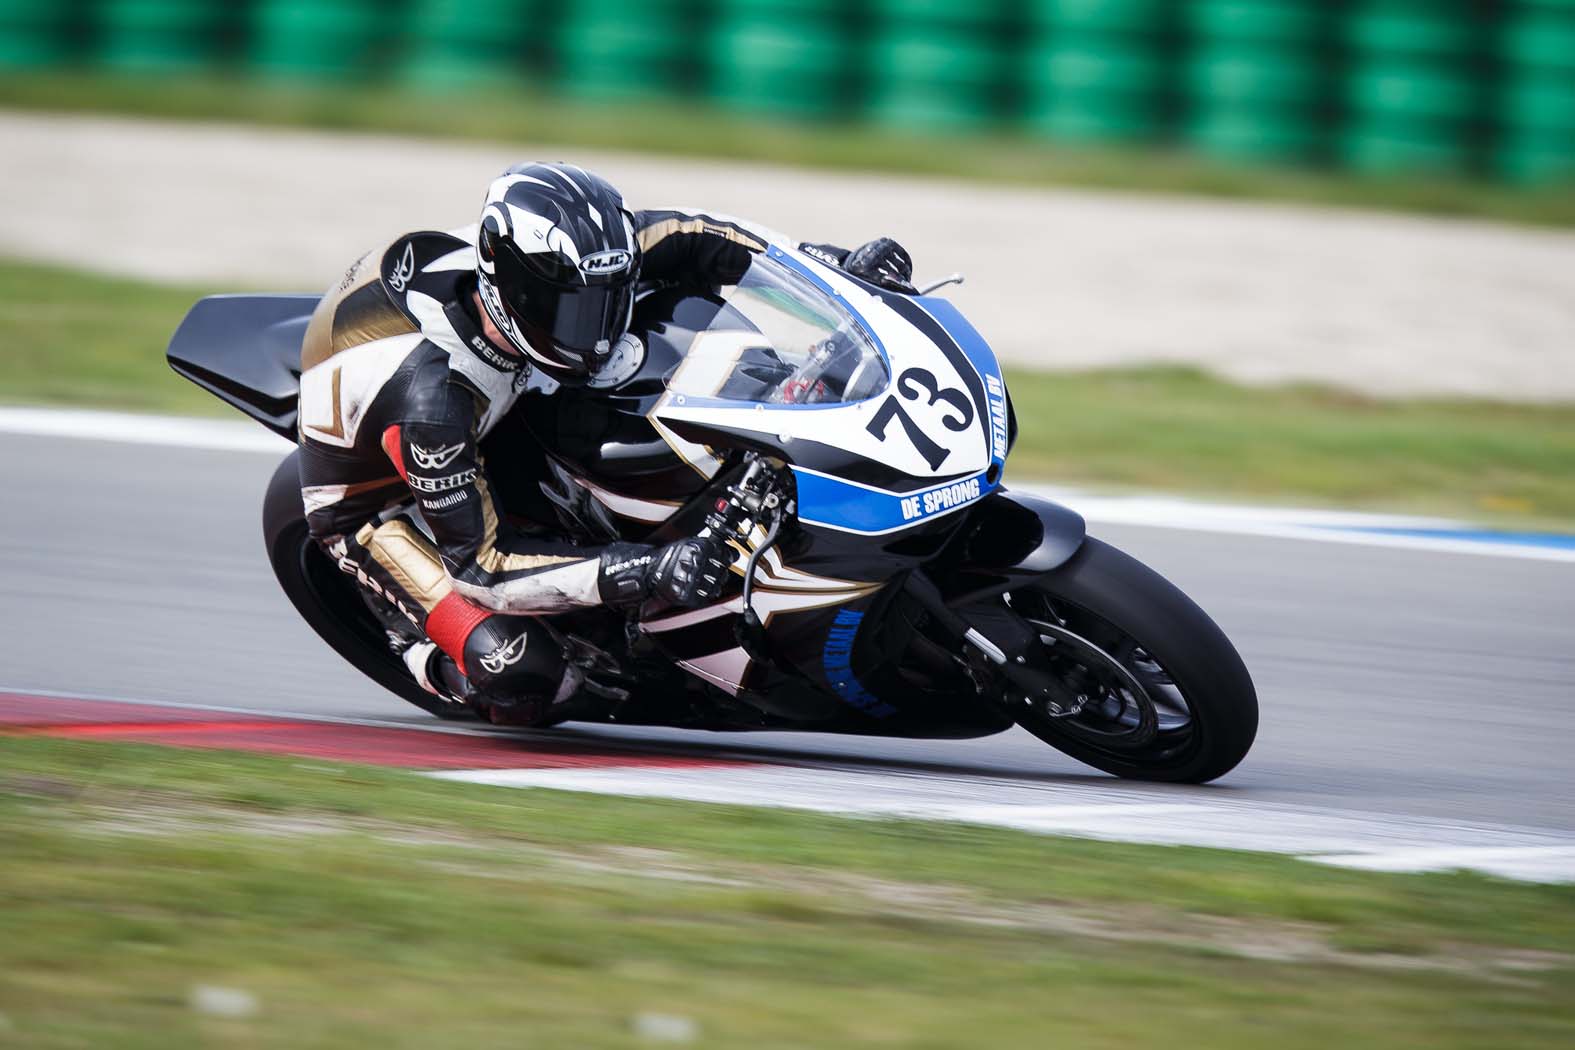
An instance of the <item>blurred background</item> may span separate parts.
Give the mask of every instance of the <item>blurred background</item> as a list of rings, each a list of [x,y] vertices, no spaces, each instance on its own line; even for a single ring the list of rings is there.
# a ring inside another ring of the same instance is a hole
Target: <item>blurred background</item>
[[[1575,1046],[1575,901],[1570,888],[1460,872],[1390,875],[1196,845],[1344,852],[1343,821],[1399,857],[1359,864],[1567,879],[1574,861],[1575,529],[1575,0],[0,0],[0,493],[0,950],[0,1046],[754,1046]],[[524,159],[570,159],[610,178],[634,208],[682,205],[743,215],[803,239],[851,245],[889,234],[911,249],[921,283],[961,270],[968,282],[943,289],[1002,357],[1021,428],[1007,471],[1012,487],[1044,486],[1113,542],[1174,580],[1221,624],[1252,670],[1264,716],[1253,754],[1219,785],[1197,790],[1107,780],[1017,730],[981,740],[917,741],[575,727],[506,736],[510,762],[572,765],[586,745],[638,764],[785,762],[806,778],[800,797],[858,800],[868,777],[977,804],[1020,796],[1031,811],[1076,813],[1090,835],[1130,836],[1128,805],[1183,846],[1160,848],[934,824],[757,810],[449,784],[354,765],[354,752],[268,743],[286,757],[136,747],[131,721],[236,718],[293,714],[332,737],[349,720],[407,738],[465,740],[374,686],[313,637],[279,591],[257,541],[257,505],[281,452],[261,430],[168,369],[163,350],[192,303],[215,292],[327,289],[361,253],[408,231],[470,224],[493,175]],[[95,699],[81,734],[44,739],[72,700]],[[1187,837],[1240,826],[1249,838]]]
[[[222,4],[198,0],[0,0],[0,70],[79,68],[165,75],[221,71],[261,78],[346,83],[394,83],[436,92],[525,85],[580,100],[684,99],[731,112],[807,121],[860,122],[907,131],[1007,131],[1062,144],[1149,144],[1183,148],[1201,156],[1248,163],[1306,165],[1377,174],[1456,174],[1524,186],[1575,176],[1575,4],[1568,0],[576,0],[251,0]]]
[[[0,254],[14,300],[0,398],[205,413],[217,408],[164,373],[156,351],[190,299],[208,290],[324,288],[355,255],[409,227],[467,224],[488,176],[521,158],[573,159],[613,179],[634,207],[680,204],[743,215],[803,239],[850,243],[892,234],[912,250],[922,279],[961,270],[969,282],[948,291],[1007,361],[1026,427],[1013,463],[1020,477],[1241,499],[1432,512],[1545,528],[1575,517],[1575,0],[269,0],[0,0]],[[59,277],[123,279],[135,284],[93,287],[113,319],[86,313]],[[96,367],[61,371],[38,345],[96,354]],[[65,296],[75,307],[50,313],[40,304]]]

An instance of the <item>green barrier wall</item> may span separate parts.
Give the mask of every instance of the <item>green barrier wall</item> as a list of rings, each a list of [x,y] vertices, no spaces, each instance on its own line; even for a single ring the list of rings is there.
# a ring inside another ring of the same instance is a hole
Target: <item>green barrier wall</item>
[[[1493,143],[1492,170],[1498,175],[1516,182],[1575,181],[1575,0],[1538,0],[1517,5],[1505,20],[1492,45],[1502,73],[1494,99],[1499,132]]]
[[[1145,140],[1164,136],[1168,122],[1163,105],[1165,87],[1171,80],[1170,5],[1163,0],[1038,0],[1027,5],[1023,117],[1030,128],[1053,138],[1069,141]]]
[[[259,0],[251,5],[246,56],[248,68],[264,76],[316,80],[340,80],[370,75],[378,69],[385,57],[383,45],[396,29],[382,16],[382,7],[374,0],[334,0],[330,3],[313,0]]]
[[[412,84],[442,88],[505,86],[524,77],[521,58],[529,48],[534,28],[541,23],[542,5],[524,0],[413,0],[406,6],[397,75]]]
[[[598,99],[655,98],[677,94],[691,81],[698,50],[693,39],[692,5],[682,0],[600,0],[569,5],[560,15],[554,36],[556,43],[556,87],[570,96]]]
[[[1321,159],[1326,155],[1331,119],[1328,102],[1335,83],[1331,42],[1332,23],[1324,0],[1199,0],[1186,8],[1187,54],[1183,73],[1186,97],[1185,137],[1199,150],[1212,155],[1247,160],[1306,161]]]
[[[1476,0],[1358,0],[1344,17],[1341,31],[1351,64],[1344,83],[1349,116],[1341,134],[1341,157],[1350,167],[1381,173],[1418,169],[1463,172],[1472,164],[1477,130],[1485,114],[1487,73],[1483,60],[1484,38],[1475,25]]]
[[[871,0],[872,24],[864,62],[868,76],[867,116],[880,123],[915,130],[983,127],[1006,118],[1005,95],[1008,73],[1001,63],[1013,50],[1007,32],[1013,4],[1006,0],[974,0],[970,4],[951,0]]]
[[[105,0],[98,6],[97,60],[107,67],[120,70],[199,70],[210,66],[217,60],[215,42],[221,29],[230,20],[226,7],[206,0]]]
[[[86,66],[147,76],[214,70],[321,83],[386,82],[442,91],[530,84],[576,98],[622,101],[679,98],[776,118],[865,122],[911,132],[1008,131],[1066,143],[1153,143],[1236,162],[1337,166],[1379,175],[1424,172],[1531,183],[1575,180],[1575,0],[0,0],[0,72]]]
[[[67,9],[57,0],[0,0],[0,72],[10,69],[29,69],[53,66],[69,59]]]
[[[842,0],[719,0],[710,29],[705,35],[706,95],[729,109],[804,118],[844,117],[856,111],[855,100],[861,93],[855,63],[854,20],[849,18]]]

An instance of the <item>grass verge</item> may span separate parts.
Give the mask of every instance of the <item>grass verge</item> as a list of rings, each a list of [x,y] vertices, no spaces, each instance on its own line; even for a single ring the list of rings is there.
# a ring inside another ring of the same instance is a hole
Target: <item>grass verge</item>
[[[1241,499],[1290,501],[1452,514],[1526,526],[1575,524],[1575,407],[1544,407],[1461,401],[1376,401],[1312,387],[1243,388],[1182,369],[1158,368],[1057,374],[1015,371],[1008,376],[1022,430],[1011,460],[1014,476]],[[169,336],[203,289],[155,285],[14,262],[0,262],[0,400],[233,416],[232,410],[169,371],[161,356]]]
[[[391,86],[302,86],[239,78],[115,76],[85,71],[0,75],[0,106],[56,111],[103,112],[181,119],[238,121],[294,127],[395,132],[449,138],[621,149],[668,155],[717,157],[814,168],[952,176],[988,182],[1040,186],[1061,185],[1150,193],[1160,192],[1398,210],[1556,226],[1575,226],[1575,187],[1511,188],[1479,182],[1414,176],[1383,178],[1303,170],[1228,165],[1165,149],[1060,148],[1032,138],[1004,133],[942,136],[902,134],[854,123],[805,125],[682,102],[594,104],[550,96],[522,85],[495,89],[483,95],[423,92]]]
[[[1094,1047],[1567,1046],[1575,1033],[1575,889],[1507,883],[1467,874],[1400,876],[1333,870],[1270,856],[1062,840],[958,825],[883,821],[442,783],[399,772],[240,755],[33,738],[0,738],[0,824],[6,844],[0,878],[0,1041],[29,1046],[638,1046],[639,1015],[658,1012],[702,1046]],[[187,999],[195,985],[216,985],[249,995],[228,1018],[193,1010]]]

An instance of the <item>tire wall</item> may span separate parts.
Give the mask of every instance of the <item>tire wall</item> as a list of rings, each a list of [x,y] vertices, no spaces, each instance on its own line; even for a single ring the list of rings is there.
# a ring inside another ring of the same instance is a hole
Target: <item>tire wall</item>
[[[1575,0],[333,0],[0,0],[0,74],[80,67],[139,77],[224,73],[284,82],[376,84],[420,92],[523,88],[604,104],[672,99],[775,120],[857,122],[909,133],[1005,132],[1068,146],[1142,144],[1186,151],[1223,163],[1338,168],[1378,177],[1416,173],[1532,184],[1575,180]]]

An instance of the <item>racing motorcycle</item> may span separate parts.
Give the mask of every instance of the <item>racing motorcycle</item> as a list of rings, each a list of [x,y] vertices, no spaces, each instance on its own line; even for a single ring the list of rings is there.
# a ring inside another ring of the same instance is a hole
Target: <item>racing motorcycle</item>
[[[1216,624],[1180,590],[1133,558],[1087,534],[1079,514],[1002,485],[1017,423],[999,363],[983,338],[946,298],[888,292],[794,250],[771,247],[728,289],[647,289],[638,300],[631,330],[645,350],[619,359],[588,389],[559,388],[538,373],[483,446],[505,509],[587,545],[620,539],[658,544],[699,533],[720,535],[736,556],[727,592],[704,608],[672,609],[652,600],[633,615],[597,607],[544,619],[563,646],[580,688],[551,709],[552,719],[721,730],[784,730],[922,738],[969,738],[1020,727],[1078,760],[1124,778],[1204,783],[1233,769],[1253,744],[1258,718],[1255,689],[1238,653]],[[301,339],[317,296],[216,296],[197,302],[173,338],[167,356],[177,372],[294,442]],[[422,690],[393,651],[359,587],[307,535],[295,453],[281,462],[263,498],[264,539],[274,574],[300,614],[348,662],[410,703],[451,718],[455,707]]]

